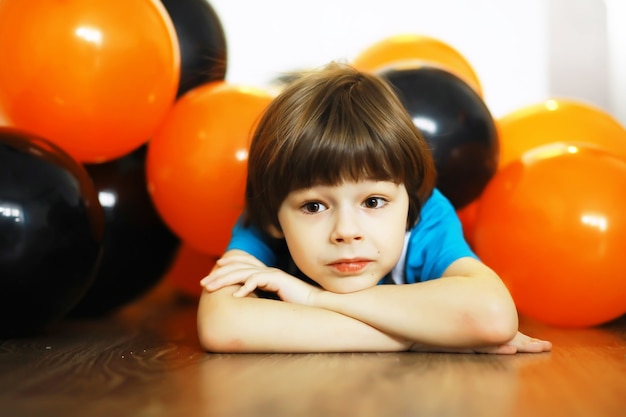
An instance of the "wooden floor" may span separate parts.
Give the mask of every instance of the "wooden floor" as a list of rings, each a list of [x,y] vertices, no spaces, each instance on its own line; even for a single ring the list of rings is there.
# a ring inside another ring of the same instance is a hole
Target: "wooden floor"
[[[0,341],[0,417],[40,416],[122,417],[179,416],[347,417],[358,416],[400,417],[405,416],[541,416],[626,417],[626,316],[599,328],[576,330],[556,329],[522,320],[522,328],[530,334],[549,339],[555,344],[552,353],[508,356],[406,353],[392,354],[296,354],[292,355],[206,354],[198,346],[195,329],[195,304],[181,302],[172,290],[161,288],[107,320],[65,321],[48,334],[33,338]]]

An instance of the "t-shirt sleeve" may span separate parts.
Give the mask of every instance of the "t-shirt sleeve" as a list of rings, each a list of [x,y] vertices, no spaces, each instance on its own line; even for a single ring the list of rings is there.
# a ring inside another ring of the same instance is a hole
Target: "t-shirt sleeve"
[[[245,226],[241,216],[233,228],[231,238],[226,250],[233,250],[235,249],[243,251],[255,257],[268,266],[276,266],[276,255],[272,243],[271,237],[259,229],[253,226]]]
[[[405,273],[407,283],[411,283],[440,278],[447,267],[456,260],[463,257],[469,257],[478,258],[469,246],[464,237],[461,223],[451,203],[441,192],[436,189],[422,208],[419,221],[412,231],[409,239],[406,258]]]

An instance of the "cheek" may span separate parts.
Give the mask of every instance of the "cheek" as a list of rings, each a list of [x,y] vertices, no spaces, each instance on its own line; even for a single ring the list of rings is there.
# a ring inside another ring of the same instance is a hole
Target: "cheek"
[[[308,244],[303,244],[302,241],[294,242],[293,241],[287,243],[292,259],[299,270],[307,276],[314,280],[315,280],[319,273],[318,268],[316,247],[309,242]]]
[[[385,227],[381,228],[379,236],[383,236],[385,237],[378,242],[379,249],[384,253],[388,263],[392,266],[396,264],[400,257],[403,249],[406,232],[406,221],[400,212],[397,217],[394,217],[393,221],[387,223]]]
[[[384,255],[387,264],[394,266],[398,261],[402,253],[404,246],[404,233],[400,234],[400,233],[395,232],[392,234],[388,235],[387,239],[379,247]]]
[[[311,263],[311,259],[315,258],[317,245],[316,244],[319,240],[319,236],[316,235],[316,230],[312,229],[293,228],[289,227],[283,230],[289,251],[294,261],[300,269],[302,269],[302,265]]]

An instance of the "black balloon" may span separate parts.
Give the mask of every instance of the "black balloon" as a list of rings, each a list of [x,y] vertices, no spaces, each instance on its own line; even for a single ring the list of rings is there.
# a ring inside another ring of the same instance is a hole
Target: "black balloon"
[[[379,74],[395,88],[400,99],[416,125],[430,145],[438,175],[437,186],[457,209],[464,207],[479,196],[496,171],[498,162],[499,142],[496,126],[491,114],[481,97],[459,77],[439,68],[425,66],[416,68],[388,69]]]
[[[180,241],[167,227],[156,212],[147,188],[145,161],[147,148],[145,145],[137,150],[121,158],[101,164],[85,164],[87,171],[91,177],[99,194],[105,217],[105,235],[102,260],[94,282],[86,294],[69,314],[72,317],[88,317],[105,315],[111,313],[149,291],[159,282],[172,262]]]
[[[167,11],[173,23],[178,39],[181,57],[181,72],[178,93],[178,97],[195,87],[211,81],[224,80],[227,69],[227,46],[226,39],[220,19],[210,4],[208,0],[161,0]]]
[[[83,167],[62,150],[43,139],[18,130],[0,127],[0,338],[21,336],[35,333],[65,316],[91,286],[99,264],[103,239],[104,217],[93,183]]]

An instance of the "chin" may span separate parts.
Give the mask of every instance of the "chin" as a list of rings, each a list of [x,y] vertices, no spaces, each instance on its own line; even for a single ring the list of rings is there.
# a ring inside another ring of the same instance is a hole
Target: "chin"
[[[356,292],[378,285],[379,280],[374,280],[366,279],[359,277],[347,277],[345,278],[341,278],[336,282],[321,284],[322,288],[328,291],[340,294],[344,294]]]

